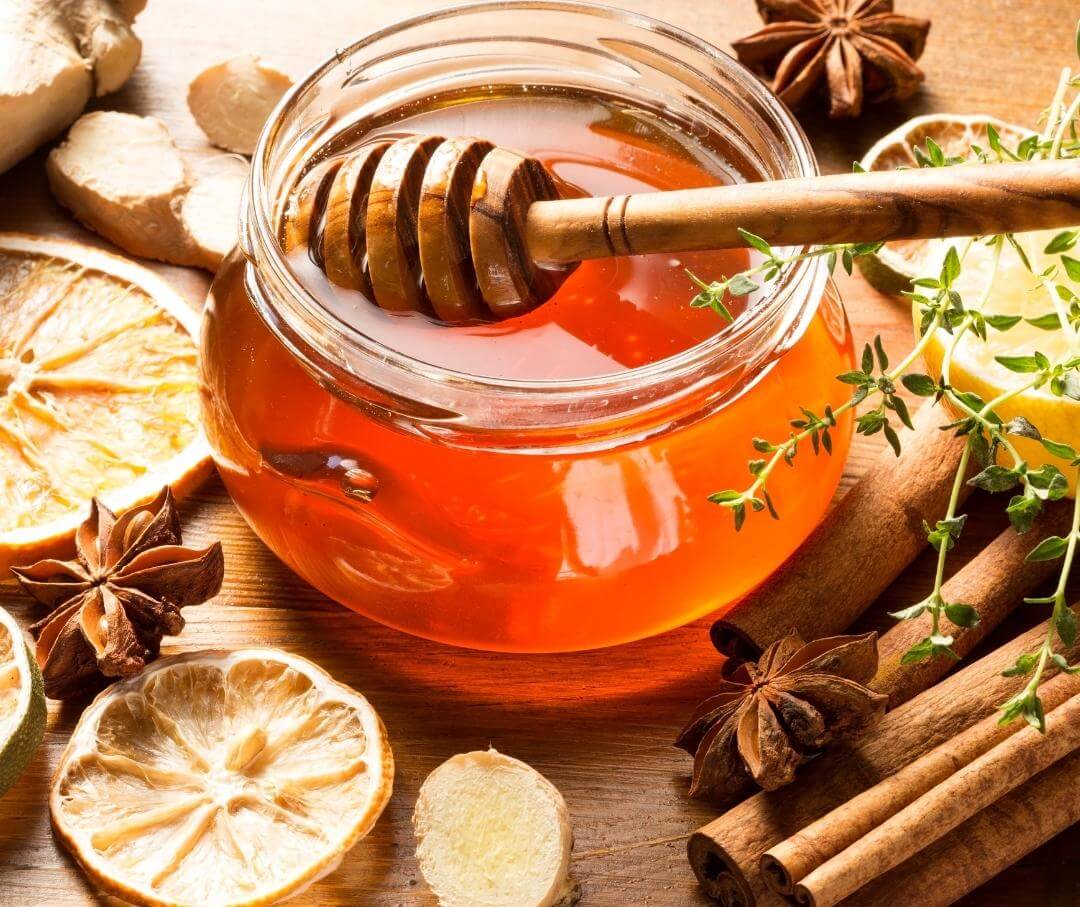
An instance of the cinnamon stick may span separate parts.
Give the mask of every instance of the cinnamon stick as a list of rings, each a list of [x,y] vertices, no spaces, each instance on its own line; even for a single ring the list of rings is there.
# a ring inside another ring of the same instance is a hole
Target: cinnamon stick
[[[842,852],[814,870],[794,887],[795,902],[806,907],[832,907],[883,873],[897,866],[1009,792],[1080,748],[1080,694],[1076,694],[1046,716],[1046,735],[1029,725],[963,767]]]
[[[1041,623],[888,713],[858,741],[833,749],[806,766],[797,783],[773,792],[761,792],[737,805],[692,835],[687,848],[690,862],[705,891],[729,907],[782,906],[786,901],[766,887],[758,867],[764,852],[990,714],[995,713],[998,705],[1020,689],[1025,679],[1002,677],[1002,670],[1013,663],[1020,654],[1038,649],[1045,637],[1045,624]],[[1061,650],[1072,661],[1080,647]],[[1080,692],[1080,678],[1070,678],[1076,685]]]
[[[1028,726],[1020,721],[1003,726],[996,715],[990,715],[850,800],[766,852],[760,863],[765,883],[778,894],[793,895],[795,884],[863,838],[905,808],[1003,741]],[[1080,685],[1067,675],[1059,675],[1043,685],[1039,694],[1048,713],[1076,694]]]
[[[980,812],[928,848],[877,879],[843,902],[842,907],[896,907],[901,904],[923,907],[947,907],[1080,820],[1080,752],[1075,752]]]
[[[1007,529],[943,585],[942,594],[947,602],[970,604],[981,618],[975,627],[948,627],[954,640],[951,648],[963,658],[1034,590],[1060,569],[1059,563],[1052,561],[1027,562],[1026,557],[1042,540],[1051,535],[1067,536],[1072,514],[1072,501],[1049,502],[1031,530],[1023,535]],[[934,658],[915,664],[901,665],[901,659],[911,646],[930,635],[931,617],[928,613],[915,619],[899,622],[880,637],[878,644],[879,668],[868,686],[875,691],[889,696],[889,708],[894,708],[935,683],[956,666],[955,662],[946,658]]]
[[[899,459],[888,450],[829,513],[809,537],[773,575],[714,624],[711,635],[715,646],[725,655],[754,658],[770,644],[793,630],[806,641],[842,633],[889,585],[927,544],[923,521],[933,522],[945,514],[953,478],[966,440],[938,428],[947,420],[938,409],[926,404],[914,416],[915,431],[907,436]],[[837,582],[837,577],[858,577],[858,582]],[[966,486],[961,494],[966,497],[971,489]]]

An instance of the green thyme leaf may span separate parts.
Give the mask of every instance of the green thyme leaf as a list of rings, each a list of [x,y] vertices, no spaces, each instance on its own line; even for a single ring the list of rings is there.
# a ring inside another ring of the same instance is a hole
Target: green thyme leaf
[[[925,613],[928,608],[928,604],[925,600],[909,607],[896,612],[889,612],[889,616],[901,621],[914,619]]]
[[[737,231],[747,245],[751,246],[769,257],[773,257],[773,252],[772,248],[766,240],[748,231],[738,228]]]
[[[1058,330],[1061,326],[1061,321],[1059,317],[1056,313],[1049,313],[1038,317],[1025,319],[1026,322],[1039,329],[1049,331]]]
[[[944,611],[947,618],[955,625],[966,628],[971,628],[977,626],[980,620],[980,616],[977,610],[970,604],[954,603],[944,605]]]
[[[995,361],[1011,371],[1019,373],[1034,373],[1041,370],[1038,362],[1035,356],[996,356]]]
[[[1059,653],[1055,653],[1050,657],[1054,664],[1063,672],[1072,675],[1080,674],[1080,664],[1070,666],[1064,656]]]
[[[1012,489],[1018,484],[1019,478],[1015,471],[999,465],[990,465],[968,481],[968,484],[991,493],[998,493]]]
[[[1068,444],[1054,441],[1046,438],[1041,438],[1041,444],[1046,450],[1056,457],[1070,462],[1076,459],[1078,455],[1076,450]]]
[[[1061,640],[1066,646],[1071,647],[1075,644],[1077,636],[1078,626],[1078,619],[1076,614],[1070,607],[1061,607],[1057,612],[1055,619],[1055,626],[1057,634]]]
[[[1006,511],[1011,524],[1017,532],[1024,533],[1030,530],[1036,518],[1042,509],[1042,502],[1036,497],[1024,494],[1015,496],[1011,499]]]
[[[1032,562],[1056,560],[1064,555],[1068,546],[1067,540],[1057,536],[1051,536],[1042,541],[1027,555],[1026,560]]]
[[[936,394],[938,390],[938,385],[930,376],[923,374],[906,374],[901,379],[902,384],[912,393],[917,396],[924,397],[929,397]]]
[[[1022,320],[1022,316],[1016,315],[1003,315],[999,314],[984,316],[984,321],[997,331],[1002,332],[1008,331]]]
[[[913,664],[928,660],[932,656],[934,647],[929,638],[925,638],[912,646],[902,655],[900,661],[901,665],[906,665]]]
[[[1032,654],[1024,654],[1018,657],[1014,665],[1010,668],[1002,672],[1004,676],[1010,677],[1015,676],[1025,676],[1031,673],[1037,662],[1037,657]]]
[[[1044,250],[1045,254],[1052,255],[1068,251],[1072,249],[1076,244],[1080,231],[1071,230],[1059,233],[1048,243]]]
[[[1029,420],[1022,416],[1017,416],[1004,426],[1006,433],[1036,440],[1042,440],[1041,433]]]

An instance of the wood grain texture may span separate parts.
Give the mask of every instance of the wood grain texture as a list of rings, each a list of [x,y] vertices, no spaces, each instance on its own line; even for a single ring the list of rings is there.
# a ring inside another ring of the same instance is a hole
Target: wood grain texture
[[[322,230],[320,251],[327,278],[338,286],[359,291],[370,298],[373,293],[365,268],[367,253],[366,222],[367,202],[375,170],[391,143],[377,142],[364,147],[349,156],[336,171],[328,190]]]
[[[382,156],[372,178],[366,214],[366,232],[369,276],[375,300],[380,307],[389,311],[430,311],[430,304],[421,280],[416,224],[422,183],[427,162],[443,138],[435,136],[415,136],[393,143]]]
[[[370,697],[387,722],[399,768],[395,796],[372,836],[353,850],[340,869],[292,903],[328,907],[365,904],[428,907],[433,903],[418,875],[408,817],[424,775],[453,753],[489,745],[532,763],[564,791],[576,833],[574,873],[583,883],[585,905],[705,905],[685,858],[686,835],[715,815],[711,807],[685,799],[691,760],[670,745],[691,708],[711,691],[719,667],[708,638],[709,619],[655,639],[606,652],[554,657],[507,657],[464,652],[413,639],[349,614],[292,576],[254,537],[215,481],[183,507],[185,532],[194,545],[219,537],[225,546],[226,584],[215,603],[189,610],[189,629],[169,649],[262,644],[285,646],[313,659]],[[934,111],[982,112],[1033,125],[1062,67],[1070,60],[1076,0],[899,0],[903,12],[936,18],[922,65],[928,74],[925,89],[907,104],[885,106],[839,128],[813,109],[801,117],[826,171],[843,172],[882,134],[912,115]],[[187,0],[182,4],[153,0],[136,25],[145,45],[144,60],[128,87],[96,105],[161,116],[186,151],[207,145],[185,107],[186,84],[201,69],[238,53],[257,52],[298,75],[348,41],[395,19],[441,5],[437,0],[399,0],[393,5],[347,0]],[[44,806],[49,777],[80,708],[52,705],[46,742],[19,784],[0,802],[0,905],[83,905],[100,903],[53,840]],[[964,902],[965,907],[1004,907],[1032,901],[1062,906],[1080,903],[1080,834],[1073,830],[1026,858]],[[35,231],[102,243],[82,230],[50,199],[40,152],[0,178],[0,229]],[[659,16],[721,46],[760,26],[752,0],[619,0],[636,11]],[[911,325],[907,312],[857,279],[840,281],[857,341],[881,333],[888,348],[897,353],[911,346]],[[923,597],[934,568],[923,555],[883,595],[864,627],[888,627],[884,614]],[[953,563],[959,566],[1003,529],[999,504],[972,499],[971,520]],[[199,271],[153,265],[198,307],[208,281]],[[848,461],[844,489],[871,465],[884,442],[859,438]],[[26,626],[38,613],[12,585],[0,586],[0,602]],[[996,635],[1016,633],[1013,623]]]
[[[451,323],[488,318],[488,313],[478,287],[469,242],[469,212],[475,178],[484,157],[495,147],[484,139],[452,138],[442,143],[433,154],[427,165],[422,186],[418,222],[418,247],[425,285],[436,315],[445,322]]]
[[[469,221],[469,240],[479,288],[486,304],[496,318],[510,317],[528,312],[550,299],[576,267],[576,258],[570,265],[559,268],[542,267],[537,264],[538,257],[526,247],[526,221],[533,202],[558,199],[559,191],[552,176],[540,161],[506,149],[496,148],[483,158],[474,185]]]
[[[618,255],[691,251],[745,246],[740,229],[768,238],[774,246],[979,235],[1061,228],[1080,222],[1080,161],[1046,161],[985,167],[897,170],[827,175],[819,177],[626,195],[538,202],[528,209],[525,238],[531,254],[539,260],[559,263]]]

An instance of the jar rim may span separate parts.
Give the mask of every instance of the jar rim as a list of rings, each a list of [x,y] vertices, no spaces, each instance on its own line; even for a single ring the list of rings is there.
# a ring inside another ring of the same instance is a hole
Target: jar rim
[[[815,258],[796,261],[779,280],[768,286],[754,304],[706,339],[678,353],[644,365],[598,375],[574,378],[528,379],[479,375],[427,362],[382,343],[337,318],[322,306],[287,264],[276,234],[275,199],[270,180],[271,153],[287,112],[346,59],[363,50],[405,32],[435,22],[478,13],[533,11],[578,14],[627,25],[664,37],[708,59],[710,81],[734,86],[755,102],[783,151],[789,153],[797,178],[817,175],[817,162],[805,133],[783,103],[742,64],[715,46],[675,26],[642,14],[584,0],[480,0],[445,7],[414,16],[373,32],[331,55],[291,88],[276,106],[254,152],[248,187],[248,208],[241,220],[241,242],[250,261],[253,247],[260,249],[258,268],[269,268],[276,291],[292,298],[305,320],[335,343],[384,368],[389,367],[410,378],[481,391],[542,399],[549,405],[563,399],[580,404],[585,399],[636,390],[688,377],[729,356],[787,308],[795,306],[806,290],[796,290],[810,283],[814,307],[828,277],[823,262]]]

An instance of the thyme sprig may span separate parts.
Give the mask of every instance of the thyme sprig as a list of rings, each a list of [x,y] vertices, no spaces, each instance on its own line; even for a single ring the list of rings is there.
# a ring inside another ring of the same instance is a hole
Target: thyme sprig
[[[968,603],[946,601],[942,593],[947,557],[960,538],[967,519],[958,507],[965,483],[992,493],[1013,492],[1005,511],[1016,532],[1029,532],[1046,502],[1064,498],[1070,485],[1061,469],[1049,462],[1033,469],[1016,448],[1015,437],[1036,440],[1052,457],[1065,462],[1080,485],[1080,453],[1068,444],[1044,437],[1036,426],[1022,415],[1005,422],[998,412],[1005,403],[1030,390],[1044,388],[1055,396],[1080,401],[1080,296],[1071,284],[1080,285],[1080,228],[1059,232],[1040,251],[1029,248],[1031,238],[1010,233],[962,241],[949,247],[939,273],[916,278],[907,294],[919,315],[917,344],[893,367],[879,335],[864,347],[858,368],[836,377],[852,389],[849,398],[835,407],[825,406],[820,414],[802,406],[784,440],[752,439],[753,450],[766,456],[748,461],[751,482],[744,490],[730,489],[714,493],[709,500],[733,512],[736,530],[741,529],[749,512],[767,511],[777,520],[780,513],[768,489],[769,478],[781,463],[791,467],[807,442],[815,455],[833,452],[832,433],[842,415],[854,410],[856,432],[865,435],[882,434],[898,456],[902,448],[898,427],[913,427],[899,384],[915,395],[947,402],[957,417],[941,428],[966,438],[944,516],[924,529],[937,558],[933,587],[924,600],[891,615],[903,621],[930,614],[930,633],[904,653],[901,662],[910,664],[937,657],[957,658],[948,626],[969,627],[978,624],[978,611]],[[1029,561],[1061,560],[1054,594],[1025,601],[1053,607],[1041,648],[1021,656],[1004,674],[1030,678],[1023,689],[1001,706],[1003,724],[1021,717],[1045,732],[1044,712],[1038,691],[1048,666],[1079,674],[1056,649],[1058,642],[1072,648],[1080,634],[1076,613],[1067,605],[1066,588],[1080,548],[1080,499],[1074,501],[1069,535],[1044,538],[1028,555]],[[929,137],[914,153],[919,167],[947,167],[973,160],[985,163],[1080,157],[1080,90],[1080,79],[1066,68],[1042,121],[1043,129],[1008,148],[993,125],[987,125],[987,149],[973,144],[968,155],[949,155]],[[1037,349],[1021,355],[994,357],[999,365],[1025,378],[989,401],[951,384],[953,355],[964,336],[972,335],[985,343],[991,332],[1007,332],[1021,323],[1066,335],[1068,354],[1056,362]],[[741,230],[744,241],[762,256],[750,269],[711,283],[689,274],[699,291],[690,305],[709,309],[731,322],[730,300],[757,291],[781,278],[796,262],[824,257],[831,272],[839,262],[850,275],[855,259],[878,252],[882,243],[831,244],[789,254],[775,249],[763,238]],[[987,312],[1005,247],[1011,249],[1049,301],[1045,312],[1033,317]],[[969,304],[957,287],[965,262],[975,242],[985,243],[992,251],[991,272],[977,300]],[[912,368],[940,330],[948,335],[938,379]],[[1077,52],[1080,57],[1080,27],[1077,23]]]

